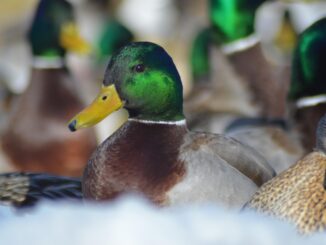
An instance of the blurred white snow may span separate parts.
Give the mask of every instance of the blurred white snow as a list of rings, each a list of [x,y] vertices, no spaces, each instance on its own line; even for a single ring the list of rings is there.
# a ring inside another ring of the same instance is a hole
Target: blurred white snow
[[[319,234],[308,237],[301,237],[289,224],[253,213],[238,213],[225,210],[213,205],[184,206],[161,209],[154,207],[142,199],[130,195],[110,204],[44,203],[29,214],[20,215],[7,208],[0,208],[0,230],[1,244],[48,245],[66,244],[85,245],[93,244],[100,245],[104,244],[117,245],[167,245],[215,244],[232,245],[248,244],[253,245],[269,245],[284,244],[288,245],[315,244],[326,244],[326,234]]]

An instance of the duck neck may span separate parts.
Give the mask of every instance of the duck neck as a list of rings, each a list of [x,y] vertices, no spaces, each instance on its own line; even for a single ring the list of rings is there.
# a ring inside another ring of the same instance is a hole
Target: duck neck
[[[236,40],[225,44],[221,46],[221,51],[226,55],[231,55],[235,53],[247,50],[259,43],[259,39],[257,35],[254,33],[252,33],[252,34],[246,37],[242,38]]]
[[[53,66],[50,68],[33,68],[31,74],[30,83],[23,96],[25,103],[30,104],[31,109],[37,113],[50,116],[69,119],[75,112],[81,109],[82,105],[76,92],[77,89],[66,67],[65,66],[53,68]]]
[[[168,125],[182,127],[186,127],[186,120],[184,118],[179,120],[164,121],[162,120],[151,120],[135,118],[130,118],[129,117],[128,122],[132,122],[141,123],[145,125]]]
[[[123,129],[126,141],[133,141],[134,147],[136,146],[138,149],[142,149],[153,153],[153,154],[161,152],[173,152],[177,153],[183,141],[183,137],[188,131],[185,120],[173,121],[152,121],[148,120],[138,119],[129,118],[125,124]],[[165,165],[170,163],[164,162]]]
[[[231,53],[227,56],[235,71],[239,76],[243,78],[242,80],[249,89],[250,90],[253,102],[259,106],[261,111],[259,115],[269,118],[285,118],[285,111],[286,91],[290,70],[282,67],[275,67],[265,59],[259,42],[254,44],[254,45],[240,51]],[[275,101],[275,95],[279,98]]]
[[[128,111],[130,119],[132,119],[146,122],[171,123],[180,121],[185,120],[185,118],[183,114],[183,108],[182,103],[177,103],[177,105],[171,107],[170,109],[164,110],[159,113],[155,112],[153,108],[150,109],[152,110],[146,111],[142,111],[135,109],[127,108]]]
[[[300,132],[301,138],[302,143],[305,149],[309,152],[315,147],[316,141],[316,132],[317,126],[319,121],[325,113],[326,109],[326,102],[311,106],[306,106],[298,108],[295,109],[294,113],[294,117],[298,131]]]

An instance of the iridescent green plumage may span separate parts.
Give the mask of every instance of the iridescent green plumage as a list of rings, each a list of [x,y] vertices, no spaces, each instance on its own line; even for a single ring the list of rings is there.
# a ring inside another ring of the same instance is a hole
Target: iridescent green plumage
[[[158,121],[163,120],[179,120],[183,118],[183,104],[182,85],[180,77],[171,57],[167,54],[165,50],[156,44],[145,42],[139,42],[137,43],[132,43],[126,46],[117,54],[113,55],[107,69],[110,73],[106,74],[104,83],[105,87],[111,84],[115,84],[121,99],[125,101],[125,107],[128,111],[131,117]]]
[[[266,0],[209,0],[209,7],[210,27],[205,29],[198,34],[193,44],[191,59],[191,64],[193,76],[196,82],[201,77],[209,76],[210,69],[209,52],[209,47],[212,45],[220,45],[225,44],[247,37],[254,33],[255,10]]]
[[[292,80],[290,88],[289,97],[290,99],[295,100],[302,97],[326,94],[326,71],[325,67],[326,61],[326,18],[323,18],[311,26],[301,34],[298,45],[294,53],[292,71]]]
[[[211,23],[214,29],[218,33],[218,37],[222,43],[227,43],[246,37],[254,32],[254,27],[255,13],[257,9],[265,0],[210,0],[210,6],[209,10],[210,18]]]
[[[124,46],[130,42],[134,39],[133,33],[118,21],[116,20],[108,20],[104,27],[104,29],[100,37],[99,44],[99,58],[107,60],[106,59],[113,54],[113,52],[119,49]]]
[[[209,59],[209,47],[211,43],[213,43],[212,37],[213,33],[211,29],[212,28],[205,28],[198,34],[193,43],[193,46],[191,54],[191,64],[193,76],[195,80],[197,80],[208,75],[210,70],[211,70]]]

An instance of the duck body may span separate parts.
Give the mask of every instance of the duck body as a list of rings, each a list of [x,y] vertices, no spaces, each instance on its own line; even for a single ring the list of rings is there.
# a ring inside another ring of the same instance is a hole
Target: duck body
[[[83,191],[86,198],[105,200],[110,199],[123,192],[140,192],[157,204],[164,205],[192,202],[217,202],[229,207],[236,207],[245,202],[262,183],[273,176],[273,171],[266,166],[263,159],[251,149],[232,139],[219,135],[189,132],[184,122],[179,125],[158,123],[134,120],[131,119],[125,124],[112,136],[99,146],[96,152],[91,158],[84,174]],[[231,146],[234,151],[234,156],[229,156]],[[117,154],[117,152],[125,152],[125,154]]]
[[[236,52],[228,55],[228,58],[234,68],[235,72],[240,76],[247,85],[249,89],[253,103],[258,105],[260,109],[258,115],[268,118],[280,118],[284,117],[285,111],[287,89],[290,81],[290,71],[289,67],[286,67],[274,65],[267,61],[262,51],[261,45],[258,41],[255,45],[239,52]],[[275,96],[277,93],[278,100],[275,100]]]
[[[326,156],[324,153],[316,151],[309,154],[286,171],[277,176],[270,181],[263,185],[246,206],[247,208],[254,209],[260,212],[266,213],[270,215],[275,216],[295,224],[298,229],[303,233],[310,233],[316,231],[321,231],[325,229],[326,225],[325,217],[326,213],[325,209],[326,203],[325,179],[326,163]]]
[[[18,101],[10,117],[8,127],[2,137],[2,148],[17,170],[22,171],[51,172],[49,173],[73,176],[81,176],[86,162],[96,145],[96,140],[93,132],[87,130],[74,135],[70,134],[66,127],[66,123],[72,115],[81,109],[83,104],[76,94],[76,87],[65,67],[53,69],[40,69],[36,68],[32,69],[30,85]],[[69,146],[74,143],[74,147]]]
[[[242,118],[234,121],[230,124],[226,130],[226,135],[234,138],[252,147],[262,154],[273,168],[277,174],[282,172],[294,164],[304,155],[305,151],[300,142],[299,134],[289,127],[284,120],[268,120],[265,118]]]

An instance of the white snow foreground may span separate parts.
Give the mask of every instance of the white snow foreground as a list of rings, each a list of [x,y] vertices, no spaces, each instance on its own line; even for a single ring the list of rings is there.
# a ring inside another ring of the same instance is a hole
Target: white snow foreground
[[[213,205],[184,206],[161,209],[154,207],[142,199],[134,197],[125,197],[117,201],[109,204],[48,203],[42,203],[31,213],[22,215],[7,208],[0,208],[0,244],[13,245],[88,245],[93,244],[100,245],[104,244],[115,245],[198,245],[214,244],[229,245],[269,245],[284,244],[288,245],[315,244],[326,244],[326,234],[318,234],[308,237],[301,237],[289,224],[253,213],[239,213],[225,210]]]

